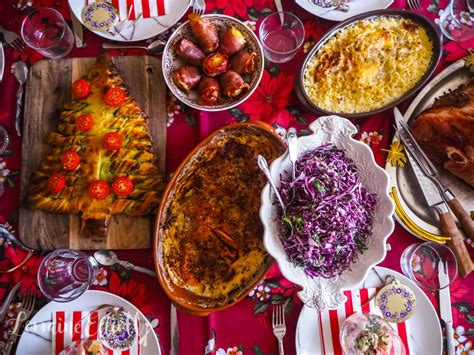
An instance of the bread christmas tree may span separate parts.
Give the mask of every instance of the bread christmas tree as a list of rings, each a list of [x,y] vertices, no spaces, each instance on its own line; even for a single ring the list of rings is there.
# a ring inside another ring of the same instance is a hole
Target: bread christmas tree
[[[74,82],[72,88],[73,100],[66,105],[60,116],[61,120],[56,131],[49,134],[48,143],[52,146],[52,150],[43,160],[36,172],[31,176],[30,195],[30,207],[55,213],[82,214],[83,235],[106,235],[111,215],[124,214],[131,216],[141,216],[149,214],[158,206],[164,185],[164,177],[157,165],[157,157],[152,152],[152,143],[146,121],[146,116],[137,103],[129,94],[117,70],[108,57],[100,56],[92,66],[85,77]]]

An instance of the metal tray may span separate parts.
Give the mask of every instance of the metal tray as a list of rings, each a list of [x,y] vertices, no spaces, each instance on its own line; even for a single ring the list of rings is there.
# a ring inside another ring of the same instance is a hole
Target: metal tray
[[[388,161],[385,168],[391,178],[391,193],[396,205],[396,216],[403,227],[416,236],[425,239],[443,242],[442,233],[439,227],[439,217],[426,204],[424,198],[409,162],[403,167],[393,167]],[[466,65],[466,57],[454,63],[440,73],[428,83],[416,97],[404,115],[404,119],[411,125],[421,112],[431,107],[436,99],[448,91],[456,88],[472,79],[474,75]],[[467,211],[474,211],[474,189],[469,185],[443,169],[438,168],[440,179],[457,197]],[[394,136],[394,142],[398,141],[398,137]]]

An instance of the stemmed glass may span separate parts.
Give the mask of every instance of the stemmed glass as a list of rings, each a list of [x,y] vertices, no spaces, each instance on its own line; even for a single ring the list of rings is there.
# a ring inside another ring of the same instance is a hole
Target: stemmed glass
[[[68,302],[75,299],[85,292],[97,276],[99,269],[98,264],[93,257],[87,255],[79,251],[67,249],[58,249],[46,256],[43,260],[39,268],[37,275],[38,284],[41,291],[48,299],[60,302]]]

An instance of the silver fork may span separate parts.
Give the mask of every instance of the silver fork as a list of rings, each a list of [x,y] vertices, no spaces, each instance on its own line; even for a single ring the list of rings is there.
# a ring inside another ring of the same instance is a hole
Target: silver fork
[[[202,16],[205,12],[206,9],[205,0],[193,0],[192,7],[192,12],[198,14]]]
[[[284,315],[285,305],[277,305],[273,307],[272,318],[272,322],[273,332],[279,343],[279,354],[284,355],[283,339],[286,333],[285,314]]]
[[[10,354],[13,346],[18,338],[20,329],[22,324],[26,322],[31,316],[33,312],[35,304],[36,298],[34,292],[28,291],[25,297],[22,301],[22,305],[20,311],[18,312],[14,327],[12,332],[7,342],[5,349],[3,350],[3,354]]]
[[[410,9],[415,10],[420,10],[421,8],[420,0],[407,0],[408,5]]]
[[[0,26],[0,33],[2,33],[5,41],[8,45],[16,50],[20,51],[24,51],[26,47],[24,42],[23,41],[18,35],[11,31],[6,30],[4,27]]]

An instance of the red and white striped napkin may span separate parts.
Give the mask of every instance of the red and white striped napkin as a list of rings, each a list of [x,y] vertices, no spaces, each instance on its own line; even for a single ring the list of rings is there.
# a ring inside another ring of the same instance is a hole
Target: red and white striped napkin
[[[52,342],[53,355],[57,355],[74,341],[84,339],[91,339],[96,340],[98,337],[98,330],[100,319],[106,314],[106,309],[97,311],[87,312],[76,311],[72,312],[57,311],[53,313]],[[129,350],[123,351],[115,351],[108,348],[108,355],[140,355],[140,335],[137,342]],[[139,319],[138,321],[138,328],[140,329]]]
[[[126,21],[128,16],[128,20],[134,20],[138,18],[141,13],[141,18],[147,18],[167,15],[169,13],[168,9],[169,9],[168,2],[173,0],[112,0],[111,2],[114,7],[119,11],[119,17],[121,21]],[[97,0],[86,0],[87,4],[95,2]],[[130,13],[129,17],[128,15]]]
[[[340,329],[345,319],[356,312],[369,312],[374,314],[381,315],[375,304],[375,295],[378,289],[374,288],[369,288],[357,290],[345,291],[344,294],[347,298],[347,303],[336,310],[332,310],[319,313],[319,321],[321,333],[321,342],[324,354],[343,355],[339,338],[340,334]],[[410,344],[408,334],[409,334],[406,322],[396,324],[390,323],[392,327],[402,340],[405,346],[407,355],[410,355]]]

